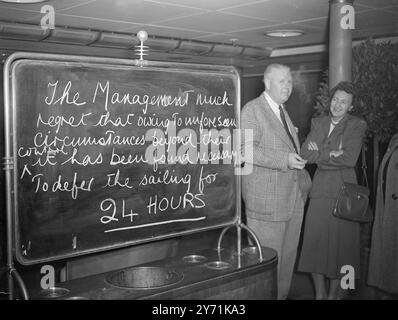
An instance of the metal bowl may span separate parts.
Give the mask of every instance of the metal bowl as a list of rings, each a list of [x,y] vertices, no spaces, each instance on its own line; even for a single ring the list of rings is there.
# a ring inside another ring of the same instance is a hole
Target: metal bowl
[[[90,300],[89,298],[78,296],[71,296],[73,297],[68,297],[63,300]]]
[[[158,288],[173,285],[183,280],[183,274],[171,269],[159,267],[134,267],[132,268],[124,269],[111,274],[104,279],[110,284],[117,287],[128,288],[146,289],[149,288]]]
[[[231,267],[231,264],[228,263],[223,261],[214,261],[207,263],[205,266],[211,269],[220,270],[226,269]]]
[[[219,251],[222,251],[226,249],[223,247],[217,248],[219,247],[215,247],[214,249],[213,247],[213,250],[221,252]]]
[[[249,246],[242,249],[242,251],[243,253],[248,254],[258,254],[259,251],[257,246]]]
[[[200,255],[188,255],[183,257],[182,260],[187,263],[200,263],[205,261],[208,259],[204,256]]]
[[[52,287],[52,288],[40,290],[40,296],[46,299],[54,299],[62,297],[68,294],[69,292],[69,290],[65,288],[57,287]]]

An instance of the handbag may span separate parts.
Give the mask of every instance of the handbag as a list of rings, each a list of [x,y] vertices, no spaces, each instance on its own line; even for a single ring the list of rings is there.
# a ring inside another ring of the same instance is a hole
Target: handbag
[[[366,186],[364,186],[359,184],[344,182],[343,183],[340,190],[332,212],[334,216],[343,219],[355,222],[364,223],[368,223],[373,220],[372,211],[368,210],[369,202],[369,192],[368,183],[366,169],[366,164],[365,149],[362,145],[362,161],[363,179]],[[343,143],[340,142],[340,149]]]
[[[356,222],[365,223],[371,222],[373,218],[370,210],[368,210],[369,200],[369,189],[361,185],[350,183],[344,182],[341,188],[333,210],[333,215],[339,218]]]

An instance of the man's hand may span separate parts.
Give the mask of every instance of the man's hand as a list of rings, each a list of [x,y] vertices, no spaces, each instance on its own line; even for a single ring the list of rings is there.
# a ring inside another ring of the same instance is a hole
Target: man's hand
[[[344,152],[343,150],[332,150],[330,153],[330,157],[336,157],[336,158],[342,155]]]
[[[288,165],[289,169],[298,169],[300,170],[304,168],[306,163],[307,163],[307,160],[302,159],[298,154],[294,153],[289,153],[288,160]]]
[[[318,147],[316,143],[312,141],[311,140],[308,144],[308,150],[313,151],[319,151]]]

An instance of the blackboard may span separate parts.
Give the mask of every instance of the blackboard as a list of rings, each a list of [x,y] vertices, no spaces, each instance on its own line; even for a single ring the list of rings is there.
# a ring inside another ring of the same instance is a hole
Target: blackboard
[[[148,61],[143,67],[126,60],[19,53],[9,58],[10,94],[5,106],[10,110],[7,120],[11,131],[7,138],[12,147],[14,166],[12,192],[16,259],[24,265],[67,258],[233,224],[237,221],[237,189],[239,185],[234,166],[235,134],[239,125],[239,75],[233,67],[221,66],[208,66]]]

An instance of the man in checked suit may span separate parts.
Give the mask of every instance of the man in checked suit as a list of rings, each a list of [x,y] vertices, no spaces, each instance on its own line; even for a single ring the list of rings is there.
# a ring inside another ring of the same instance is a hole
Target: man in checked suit
[[[245,202],[247,225],[257,236],[261,245],[275,249],[278,254],[278,299],[286,299],[289,292],[296,256],[303,215],[303,210],[307,194],[311,186],[311,180],[308,173],[304,168],[306,161],[299,156],[300,148],[298,137],[295,128],[283,106],[290,96],[292,89],[292,77],[289,67],[278,64],[270,64],[264,72],[265,91],[258,97],[245,105],[241,114],[241,126],[243,134],[246,130],[252,130],[253,139],[242,139],[242,150],[252,150],[253,154],[244,156],[245,159],[253,159],[244,166],[254,166],[251,174],[242,176],[242,195]]]

